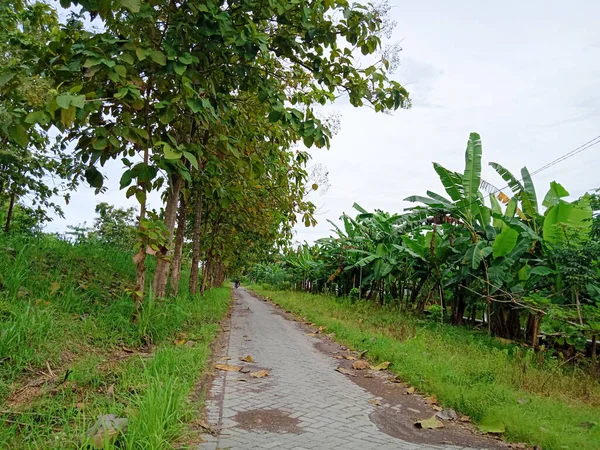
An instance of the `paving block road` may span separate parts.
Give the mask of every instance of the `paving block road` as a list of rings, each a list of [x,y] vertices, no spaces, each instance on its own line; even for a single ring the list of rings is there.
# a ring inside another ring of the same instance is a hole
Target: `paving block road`
[[[322,352],[315,345],[320,339],[308,335],[296,322],[287,319],[272,305],[256,298],[243,288],[235,289],[235,301],[228,332],[224,337],[224,348],[217,350],[217,362],[244,366],[243,373],[217,370],[206,400],[207,421],[218,433],[204,435],[200,449],[210,450],[223,449],[354,449],[444,450],[471,448],[462,446],[419,444],[396,438],[382,432],[370,418],[377,406],[371,403],[373,395],[356,384],[343,374],[336,371],[338,360]],[[268,369],[268,377],[252,378],[249,372]],[[253,362],[245,363],[239,359],[251,355]],[[432,433],[436,430],[422,430]]]

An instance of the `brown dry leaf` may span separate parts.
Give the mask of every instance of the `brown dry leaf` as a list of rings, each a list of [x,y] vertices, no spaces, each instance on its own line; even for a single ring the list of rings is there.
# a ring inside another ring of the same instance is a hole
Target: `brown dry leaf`
[[[250,356],[252,355],[247,355],[247,356],[239,358],[241,362],[242,361],[252,363],[253,361],[252,357]]]
[[[360,359],[364,358],[364,357],[368,351],[368,350],[369,349],[365,350],[359,353],[358,358]]]
[[[186,343],[186,339],[176,339],[175,341],[174,339],[174,343],[176,346],[180,346]]]
[[[240,366],[236,366],[225,364],[216,364],[215,367],[219,370],[236,372],[241,370],[242,369]]]
[[[374,378],[372,374],[368,373],[367,373],[362,377],[367,378]]]
[[[377,406],[381,406],[382,404],[379,400],[375,399],[371,399],[367,401],[369,402],[369,403],[374,405]]]
[[[437,398],[435,394],[434,394],[424,400],[431,405],[438,404],[438,402]]]
[[[466,415],[462,415],[464,416],[461,416],[459,420],[461,421],[459,422],[470,422],[470,417]]]
[[[334,337],[335,337],[335,333],[333,332],[326,335],[326,336],[331,339]]]
[[[268,370],[259,370],[261,371],[251,372],[250,375],[251,377],[256,378],[260,378],[267,377],[269,374]]]
[[[106,394],[110,397],[114,397],[115,391],[115,386],[111,384],[108,388],[106,392]]]
[[[364,370],[369,368],[369,364],[365,361],[363,360],[358,360],[353,363],[352,367],[357,370]]]
[[[415,387],[410,386],[412,387],[407,388],[406,393],[410,395],[415,393]]]
[[[124,346],[121,346],[121,348],[124,352],[129,353],[134,353],[135,351]]]
[[[85,407],[85,403],[83,402],[80,402],[76,403],[76,408],[80,410],[83,410]]]
[[[312,337],[316,337],[317,335],[317,333],[308,333],[305,335]]]
[[[347,354],[341,356],[346,360],[350,360],[354,361],[358,359],[355,356]]]
[[[415,422],[414,426],[418,428],[429,429],[443,428],[444,424],[438,420],[437,419],[435,415],[427,419],[420,420]]]
[[[401,384],[403,382],[396,376],[394,375],[387,378],[387,380],[388,382],[397,384]]]
[[[327,327],[325,326],[320,326],[318,329],[318,333],[322,333]]]
[[[438,405],[434,405],[433,408],[436,411],[442,411],[442,407]]]
[[[217,359],[225,361],[231,360],[233,358],[228,356],[224,356],[222,357],[217,358]]]
[[[336,359],[343,359],[345,358],[341,355],[337,355],[333,357]]]
[[[378,371],[385,370],[391,365],[391,362],[387,361],[385,361],[375,366],[371,366],[371,369],[374,370]]]
[[[348,370],[342,367],[337,367],[335,370],[343,374],[351,376],[356,377],[356,374],[355,374]]]

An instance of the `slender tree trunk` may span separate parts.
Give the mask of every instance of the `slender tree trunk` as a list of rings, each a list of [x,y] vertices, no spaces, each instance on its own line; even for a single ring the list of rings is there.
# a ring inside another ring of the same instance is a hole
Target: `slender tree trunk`
[[[135,306],[134,320],[137,319],[142,303],[144,296],[145,284],[146,266],[145,264],[147,240],[143,224],[146,214],[146,200],[144,195],[144,199],[140,204],[140,212],[138,226],[140,232],[139,245],[138,251],[134,254],[133,258],[136,268],[136,283],[133,292],[133,299]],[[148,146],[144,150],[143,160],[147,165],[149,155]],[[138,183],[138,188],[144,189],[144,184],[139,182]]]
[[[189,290],[190,294],[194,295],[197,293],[200,255],[200,236],[202,216],[202,194],[200,190],[198,190],[196,196],[196,200],[194,208],[194,224],[192,234],[192,241],[193,245],[191,267],[190,271]]]
[[[181,272],[182,256],[187,216],[187,207],[185,199],[183,195],[181,195],[179,207],[179,212],[177,226],[177,231],[175,241],[175,245],[172,265],[171,266],[170,289],[172,296],[177,296],[178,294]]]
[[[539,322],[539,318],[536,314],[534,317],[533,315],[532,330],[531,336],[532,342],[532,347],[537,350],[538,344],[538,338]]]
[[[166,293],[166,288],[170,263],[169,258],[171,254],[171,249],[173,241],[173,233],[175,225],[179,195],[183,180],[177,173],[172,176],[166,204],[165,211],[165,224],[169,235],[167,244],[163,250],[157,256],[157,260],[153,283],[153,290],[157,298],[164,298]]]
[[[592,360],[596,361],[597,359],[597,335],[593,335],[592,337],[591,356]]]
[[[11,192],[10,200],[8,209],[7,216],[4,229],[5,233],[8,233],[10,230],[10,226],[12,218],[16,196],[16,188],[14,185],[14,181],[13,183],[13,188]]]

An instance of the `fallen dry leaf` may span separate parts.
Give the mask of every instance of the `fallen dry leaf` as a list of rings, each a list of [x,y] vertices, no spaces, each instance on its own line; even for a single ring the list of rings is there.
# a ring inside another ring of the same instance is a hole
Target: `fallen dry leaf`
[[[369,349],[365,350],[359,353],[358,358],[360,359],[364,358],[364,357],[368,351],[368,350]]]
[[[374,405],[377,406],[381,406],[382,404],[379,400],[375,399],[371,399],[367,401],[369,402],[369,403]]]
[[[173,341],[176,346],[180,346],[186,343],[187,340],[185,339],[177,339]]]
[[[412,387],[407,388],[406,393],[407,394],[412,395],[410,394],[414,394],[415,390],[415,387],[414,387],[410,386]]]
[[[352,367],[357,370],[364,370],[369,368],[369,364],[365,361],[363,360],[358,360],[353,363]]]
[[[225,361],[230,360],[233,358],[226,356],[222,356],[224,357],[220,357],[217,359]]]
[[[391,362],[387,361],[385,361],[375,366],[371,366],[371,369],[374,370],[379,371],[387,369],[391,364]]]
[[[431,405],[438,404],[438,402],[437,398],[435,394],[434,394],[424,400]]]
[[[328,327],[325,326],[321,326],[318,328],[318,332],[321,333]]]
[[[215,367],[219,370],[236,372],[241,370],[242,369],[240,366],[236,366],[225,364],[216,364]]]
[[[259,370],[261,371],[251,372],[250,375],[251,377],[256,378],[260,378],[267,377],[269,373],[268,370]]]
[[[425,429],[433,429],[440,428],[444,427],[443,423],[436,419],[435,415],[431,417],[430,418],[416,421],[414,424],[415,427]]]
[[[461,416],[459,420],[461,421],[459,422],[470,422],[470,417],[466,415],[462,415],[464,416]]]
[[[432,407],[434,410],[439,412],[442,411],[442,407],[438,405],[433,405],[433,407]]]
[[[248,355],[247,356],[239,358],[241,360],[239,361],[249,362],[249,363],[253,362],[252,356]]]
[[[345,354],[341,356],[343,357],[343,358],[348,360],[352,360],[353,361],[358,359],[355,356],[347,354]]]
[[[345,358],[341,355],[337,355],[333,357],[336,359],[343,359]]]
[[[356,377],[356,374],[355,374],[348,370],[342,367],[337,367],[335,370],[343,374],[351,376]]]
[[[121,346],[121,349],[125,352],[130,353],[134,353],[135,351],[124,346]]]
[[[315,337],[317,336],[317,333],[307,333],[306,335],[308,336]]]

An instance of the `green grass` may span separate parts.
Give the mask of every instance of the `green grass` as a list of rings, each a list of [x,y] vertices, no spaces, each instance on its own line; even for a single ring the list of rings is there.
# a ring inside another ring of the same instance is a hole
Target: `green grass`
[[[256,292],[269,298],[281,306],[334,333],[337,341],[357,350],[368,350],[367,357],[375,362],[386,360],[392,362],[390,369],[423,393],[436,395],[442,404],[470,416],[475,423],[488,422],[501,422],[506,426],[505,438],[510,441],[540,445],[544,450],[559,449],[597,450],[600,446],[600,385],[597,378],[588,370],[563,364],[558,360],[519,346],[507,346],[484,334],[470,330],[404,317],[394,310],[379,308],[365,302],[353,303],[347,300],[327,296],[281,291],[272,291],[254,286]]]
[[[204,297],[191,298],[187,293],[187,279],[182,272],[180,297],[159,302],[147,299],[137,322],[132,322],[133,303],[124,290],[132,284],[135,272],[130,254],[95,244],[70,244],[47,235],[36,238],[3,235],[0,239],[0,394],[0,401],[12,400],[1,408],[6,425],[0,429],[0,448],[36,449],[41,448],[83,448],[86,431],[100,415],[112,413],[129,419],[128,431],[119,440],[118,448],[137,449],[167,449],[185,433],[186,422],[194,418],[195,405],[188,404],[186,399],[206,365],[218,325],[229,305],[230,291],[227,287],[209,290]],[[15,405],[12,393],[45,370],[51,368],[61,381],[68,372],[66,381],[53,389],[45,388],[33,398],[24,397]]]

